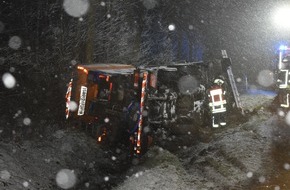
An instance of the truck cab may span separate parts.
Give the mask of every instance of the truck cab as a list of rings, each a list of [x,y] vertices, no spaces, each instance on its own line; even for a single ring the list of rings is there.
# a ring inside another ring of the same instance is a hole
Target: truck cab
[[[97,138],[99,142],[103,141],[105,136],[109,138],[112,142],[116,140],[119,124],[124,119],[125,111],[124,111],[128,106],[134,97],[132,90],[133,84],[133,73],[136,68],[132,65],[118,64],[93,64],[89,65],[78,65],[69,84],[66,96],[67,101],[66,112],[66,118],[74,121],[76,125],[85,127],[91,134]],[[70,106],[73,101],[76,106],[74,110]],[[106,135],[107,132],[111,132],[110,136]]]

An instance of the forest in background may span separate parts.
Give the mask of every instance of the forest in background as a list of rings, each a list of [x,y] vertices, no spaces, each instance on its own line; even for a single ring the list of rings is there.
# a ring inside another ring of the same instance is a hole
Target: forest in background
[[[1,8],[0,19],[0,67],[1,74],[9,72],[17,79],[17,86],[12,89],[7,89],[0,83],[1,117],[8,117],[11,122],[16,122],[14,117],[20,110],[22,116],[48,118],[58,121],[63,120],[64,106],[64,97],[66,85],[69,80],[71,71],[76,64],[107,63],[122,63],[138,65],[146,65],[150,64],[163,65],[170,62],[201,61],[209,62],[220,58],[220,49],[227,49],[234,62],[234,72],[241,75],[245,73],[248,66],[254,64],[256,69],[269,67],[272,49],[271,42],[266,40],[272,33],[267,30],[269,26],[264,24],[268,20],[261,15],[272,6],[271,1],[254,1],[254,5],[241,2],[236,0],[201,1],[149,0],[127,0],[81,1],[88,3],[89,7],[85,14],[79,15],[69,15],[65,10],[63,1],[44,0],[35,2],[26,0],[20,1],[0,1]],[[169,26],[175,27],[171,30]]]

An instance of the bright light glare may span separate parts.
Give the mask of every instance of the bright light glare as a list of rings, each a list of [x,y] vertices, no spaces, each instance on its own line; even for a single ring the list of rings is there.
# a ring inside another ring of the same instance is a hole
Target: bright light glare
[[[277,26],[277,27],[281,28],[290,29],[290,19],[289,21],[290,15],[290,7],[284,7],[277,9],[274,15],[274,22]]]
[[[280,45],[279,50],[283,50],[281,51],[286,50],[288,49],[288,47],[284,45]]]

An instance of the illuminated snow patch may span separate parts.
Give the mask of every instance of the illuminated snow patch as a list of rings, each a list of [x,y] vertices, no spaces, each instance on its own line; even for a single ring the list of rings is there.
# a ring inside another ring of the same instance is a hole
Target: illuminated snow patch
[[[29,118],[24,118],[23,122],[25,126],[26,125],[30,125],[31,123],[31,119]]]
[[[68,105],[69,109],[69,110],[74,111],[76,111],[78,107],[77,103],[74,101],[70,101]]]
[[[253,177],[253,172],[249,172],[245,175],[249,178]]]
[[[8,43],[9,47],[15,50],[19,49],[21,46],[22,42],[21,38],[17,36],[14,36],[10,38]]]
[[[158,1],[156,0],[142,0],[142,2],[145,8],[147,9],[151,9],[155,8],[158,4]]]
[[[9,180],[11,176],[11,174],[6,170],[4,170],[0,172],[0,178],[4,180]]]
[[[264,183],[266,180],[267,179],[263,176],[261,176],[260,178],[259,176],[259,181],[260,183]]]
[[[14,87],[15,87],[16,83],[16,80],[12,74],[8,73],[4,73],[2,77],[2,80],[5,86],[5,87],[10,89]]]
[[[175,29],[175,25],[174,24],[170,24],[168,27],[169,31],[174,31]]]
[[[268,87],[274,84],[274,76],[273,72],[272,72],[269,70],[263,70],[258,74],[257,81],[260,85],[261,85],[265,87]]]
[[[89,1],[87,0],[64,0],[63,5],[63,7],[66,13],[71,16],[76,17],[80,17],[85,14],[86,14],[89,8]]]
[[[59,187],[63,189],[68,189],[73,187],[76,183],[76,176],[73,170],[65,169],[63,169],[59,171],[56,176],[56,182]]]
[[[2,33],[4,31],[5,25],[4,26],[3,22],[0,21],[0,33]]]
[[[283,165],[283,166],[285,170],[289,170],[290,168],[290,164],[286,163]]]
[[[285,117],[285,121],[287,125],[290,125],[290,112],[288,112]]]
[[[105,176],[104,179],[104,181],[109,181],[109,177],[107,176]]]
[[[26,180],[24,183],[23,181],[23,186],[27,188],[29,185],[29,184]]]

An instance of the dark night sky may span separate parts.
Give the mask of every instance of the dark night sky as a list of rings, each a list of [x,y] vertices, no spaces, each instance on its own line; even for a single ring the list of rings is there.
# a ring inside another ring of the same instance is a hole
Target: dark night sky
[[[248,72],[248,68],[254,68],[250,71],[254,71],[252,74],[256,73],[260,69],[264,68],[268,69],[271,68],[271,62],[275,52],[275,49],[281,41],[288,37],[285,33],[274,27],[271,19],[274,9],[288,1],[282,0],[278,1],[270,0],[249,0],[245,1],[233,0],[210,0],[206,1],[194,2],[187,1],[192,7],[192,12],[186,12],[189,18],[191,17],[200,20],[200,24],[203,29],[208,48],[208,53],[212,54],[215,57],[219,58],[221,49],[226,49],[229,55],[232,59],[234,63],[234,68],[238,74]],[[37,8],[37,3],[34,3],[27,1],[18,2],[14,1],[0,1],[1,11],[1,22],[5,24],[5,30],[0,33],[1,46],[5,45],[5,43],[10,36],[17,34],[20,36],[28,35],[23,28],[19,26],[24,18],[19,18],[21,12],[17,11],[24,8],[32,10]],[[185,25],[190,23],[182,23]],[[182,22],[186,21],[178,21]]]

